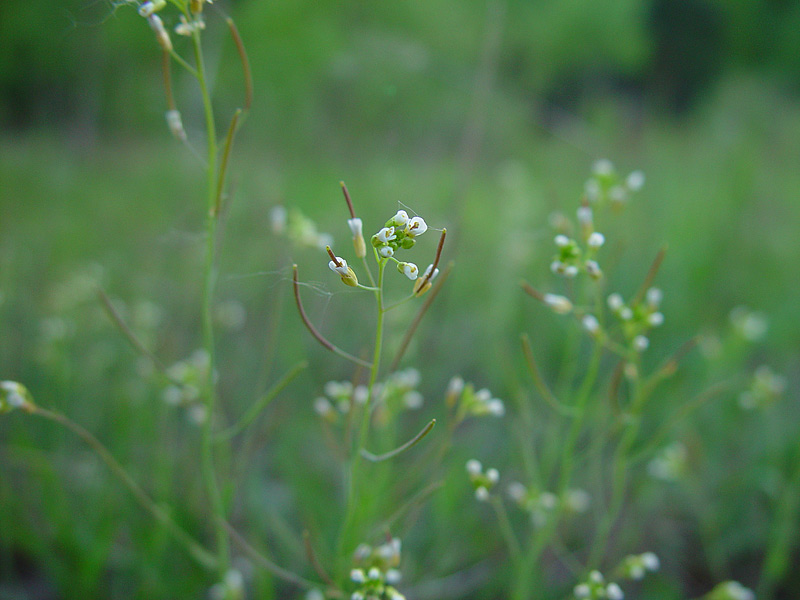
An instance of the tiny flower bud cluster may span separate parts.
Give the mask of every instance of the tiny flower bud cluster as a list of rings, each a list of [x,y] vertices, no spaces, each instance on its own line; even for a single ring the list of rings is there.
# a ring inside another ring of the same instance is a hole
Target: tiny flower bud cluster
[[[612,600],[623,600],[624,594],[619,585],[615,583],[606,583],[602,574],[598,571],[591,571],[586,582],[576,585],[573,591],[575,598],[581,600],[599,600],[603,599]]]
[[[406,600],[404,596],[392,586],[398,584],[402,577],[398,568],[401,557],[401,541],[397,538],[390,538],[386,543],[374,548],[364,543],[358,546],[354,554],[354,567],[350,573],[350,581],[357,586],[350,596],[351,600]]]
[[[755,595],[753,591],[736,581],[726,581],[719,584],[709,593],[702,597],[702,600],[755,600]]]
[[[786,387],[786,378],[773,372],[768,365],[761,365],[755,371],[749,389],[742,392],[739,396],[739,403],[740,407],[746,410],[751,410],[768,406],[777,400],[783,393]]]
[[[207,381],[210,364],[210,360],[206,350],[198,349],[188,358],[175,363],[167,369],[167,376],[171,383],[165,387],[162,393],[162,399],[169,405],[187,408],[189,417],[192,421],[198,424],[205,422],[207,416],[205,406],[201,401],[201,391]]]
[[[392,258],[399,249],[411,249],[415,244],[417,237],[425,233],[428,227],[423,218],[418,216],[410,218],[405,210],[400,210],[386,222],[384,227],[372,236],[371,243],[377,252],[380,259]],[[398,261],[398,270],[414,282],[419,276],[419,269],[414,263],[402,262]],[[432,274],[431,279],[436,275]]]
[[[637,555],[630,555],[624,558],[618,570],[622,577],[634,580],[639,580],[643,579],[647,572],[655,572],[659,570],[660,566],[660,562],[656,554],[652,552],[647,552]]]
[[[608,296],[607,303],[610,310],[619,321],[626,339],[633,349],[638,352],[642,352],[649,347],[649,340],[645,335],[650,329],[663,325],[664,317],[662,313],[658,311],[662,297],[662,291],[657,288],[649,288],[645,295],[645,301],[627,305],[620,294],[614,293]]]
[[[681,442],[674,442],[667,446],[648,463],[647,468],[648,473],[654,478],[666,481],[675,481],[681,478],[686,469],[688,455],[686,447]]]
[[[646,176],[640,171],[633,171],[624,179],[619,175],[610,161],[603,159],[594,163],[591,176],[586,182],[584,188],[585,196],[588,202],[601,205],[608,203],[614,208],[619,208],[625,204],[633,193],[638,192],[644,185]]]
[[[526,488],[522,483],[515,481],[508,485],[507,492],[510,498],[523,510],[529,513],[534,527],[543,527],[559,505],[559,499],[557,495],[551,492]],[[575,513],[582,513],[589,509],[590,497],[586,491],[578,489],[569,489],[561,500],[561,505],[567,511]]]
[[[451,379],[446,392],[446,402],[448,407],[452,408],[456,407],[456,422],[459,423],[470,416],[480,417],[485,416],[503,417],[505,413],[505,407],[503,401],[494,397],[488,389],[484,388],[477,391],[472,383],[465,384],[461,377],[456,376]]]
[[[582,271],[586,272],[591,278],[596,280],[602,278],[602,272],[595,258],[597,251],[605,242],[605,237],[600,233],[593,230],[591,208],[583,205],[578,211],[578,217],[587,247],[583,250],[577,241],[562,234],[557,235],[553,240],[559,251],[551,263],[551,272],[569,278],[574,278]]]
[[[0,381],[0,414],[7,413],[17,409],[27,412],[33,412],[35,408],[30,392],[20,383],[13,381]]]
[[[476,498],[480,501],[487,501],[490,497],[490,492],[496,485],[499,481],[499,473],[497,469],[491,468],[484,473],[482,464],[474,458],[466,462],[466,469],[475,493]]]
[[[188,21],[184,15],[180,15],[180,23],[175,26],[174,30],[177,35],[190,37],[196,32],[204,30],[206,26],[203,18],[199,11],[196,11],[192,19]]]

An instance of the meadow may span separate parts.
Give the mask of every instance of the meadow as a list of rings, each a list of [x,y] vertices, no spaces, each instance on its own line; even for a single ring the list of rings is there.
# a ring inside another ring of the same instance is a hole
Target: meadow
[[[410,26],[399,9],[387,10],[385,31],[366,18],[351,42],[333,7],[281,20],[278,2],[263,41],[252,3],[233,10],[253,66],[255,99],[233,143],[223,193],[208,197],[202,103],[196,86],[173,64],[174,83],[191,148],[170,136],[164,120],[158,46],[133,7],[122,7],[102,27],[104,38],[134,30],[131,47],[151,54],[137,65],[143,83],[107,92],[122,103],[88,130],[85,123],[5,131],[0,139],[0,380],[24,384],[31,398],[6,385],[0,412],[0,598],[15,598],[519,598],[786,599],[800,597],[800,578],[791,568],[800,553],[800,462],[798,394],[800,322],[796,269],[800,223],[800,106],[791,91],[763,74],[729,71],[689,114],[675,117],[617,91],[600,93],[570,110],[541,109],[492,62],[515,37],[514,18],[471,8],[459,28]],[[229,119],[244,97],[240,62],[220,15],[207,6],[206,48],[222,159]],[[392,250],[420,267],[415,280],[377,252],[391,243],[372,242],[400,211],[422,216],[429,230],[411,247]],[[358,258],[340,181],[344,181],[363,228],[368,267]],[[438,275],[425,295],[413,293],[445,230]],[[327,350],[313,338],[296,308],[297,291],[309,323],[356,361]],[[366,290],[343,285],[334,257],[345,257]],[[581,269],[575,279],[555,271],[554,259]],[[125,66],[125,52],[108,59],[111,70]],[[191,56],[188,43],[174,36],[176,50]],[[47,415],[66,415],[77,430]],[[366,68],[353,58],[372,52]],[[592,207],[591,226],[578,209]],[[630,188],[618,203],[612,190]]]

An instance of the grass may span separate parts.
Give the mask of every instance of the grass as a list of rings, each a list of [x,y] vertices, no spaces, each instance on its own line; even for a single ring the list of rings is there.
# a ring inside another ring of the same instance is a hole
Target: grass
[[[669,248],[657,282],[664,291],[665,326],[654,333],[643,363],[651,369],[698,332],[722,345],[716,359],[695,351],[649,403],[650,418],[642,422],[642,442],[709,385],[728,385],[669,433],[689,449],[685,475],[675,483],[655,483],[645,476],[645,463],[630,463],[634,482],[623,508],[624,527],[612,529],[608,569],[626,554],[651,550],[661,556],[662,570],[631,595],[666,599],[698,597],[728,578],[756,587],[766,554],[775,581],[761,591],[792,597],[800,584],[784,563],[797,553],[796,461],[798,308],[794,268],[800,205],[794,199],[800,177],[795,168],[800,113],[778,94],[748,81],[731,81],[697,118],[679,125],[654,119],[633,130],[622,107],[601,103],[582,121],[502,139],[488,138],[481,160],[459,194],[465,175],[449,151],[414,156],[397,147],[382,154],[352,150],[336,158],[312,148],[285,155],[246,138],[233,154],[230,207],[224,217],[218,299],[240,302],[247,315],[244,328],[218,328],[219,396],[231,422],[292,366],[305,359],[311,366],[267,407],[247,441],[230,447],[231,486],[223,490],[235,528],[269,558],[306,577],[316,578],[300,534],[307,529],[322,565],[335,565],[345,499],[341,467],[311,406],[327,381],[351,379],[351,366],[314,344],[292,307],[291,264],[301,264],[306,310],[327,337],[355,354],[370,353],[373,341],[363,315],[372,313],[369,294],[355,295],[328,272],[325,252],[293,245],[270,231],[270,207],[279,202],[300,209],[345,248],[350,241],[337,182],[346,179],[368,232],[404,203],[453,235],[443,257],[457,264],[401,364],[421,369],[424,409],[401,417],[381,452],[412,438],[432,417],[445,424],[444,391],[455,373],[505,399],[509,415],[503,420],[470,420],[457,430],[442,462],[429,455],[446,437],[442,425],[385,469],[364,467],[376,491],[364,508],[373,544],[381,539],[374,527],[428,485],[443,482],[424,504],[412,506],[391,528],[404,541],[403,590],[410,597],[503,597],[514,581],[515,565],[507,559],[507,535],[489,506],[477,503],[462,465],[473,456],[500,470],[503,485],[529,472],[531,447],[556,462],[563,449],[553,431],[570,426],[537,399],[518,341],[525,331],[544,377],[561,396],[575,389],[590,353],[584,336],[520,291],[518,279],[561,293],[548,268],[554,250],[547,218],[554,210],[573,211],[592,161],[602,156],[647,173],[647,185],[622,215],[603,221],[609,288],[631,297],[663,243]],[[164,137],[104,141],[86,149],[52,133],[0,140],[2,238],[0,242],[0,376],[26,383],[39,405],[61,411],[94,433],[156,501],[170,507],[175,522],[214,546],[197,452],[202,434],[185,413],[162,402],[162,388],[104,314],[89,283],[98,279],[137,332],[168,366],[202,346],[198,298],[202,289],[203,214],[201,172],[192,158]],[[85,446],[66,432],[15,414],[0,420],[0,596],[29,598],[34,585],[48,588],[52,597],[197,597],[214,583],[124,491]],[[554,546],[536,557],[538,583],[549,597],[564,597],[578,581],[565,560],[604,515],[588,512],[560,530],[567,553]],[[787,398],[761,411],[744,413],[735,401],[752,368],[766,362],[789,377]],[[581,460],[613,414],[606,398],[612,362],[604,358],[600,385],[589,398],[589,433],[577,438],[577,478],[596,488],[605,483]],[[750,346],[732,334],[728,313],[741,304],[768,314],[771,329],[764,343]],[[249,583],[254,598],[281,598],[298,592],[255,568]],[[523,540],[531,531],[528,516],[508,502],[509,529]],[[387,314],[387,331],[402,331],[415,312],[404,307]],[[436,239],[419,242],[432,256]]]

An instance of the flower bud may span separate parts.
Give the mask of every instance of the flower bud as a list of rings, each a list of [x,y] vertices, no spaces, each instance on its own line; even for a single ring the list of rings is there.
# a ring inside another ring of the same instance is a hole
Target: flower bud
[[[358,258],[362,258],[366,256],[366,247],[362,230],[362,222],[360,218],[348,219],[348,225],[353,235],[353,242],[355,253]]]
[[[148,18],[148,23],[156,35],[157,40],[162,49],[167,52],[171,52],[173,48],[171,40],[168,33],[165,28],[162,21],[159,16],[155,14],[151,14]]]
[[[181,141],[185,141],[188,139],[182,123],[181,113],[177,110],[173,109],[166,112],[165,117],[171,134],[177,139]]]
[[[12,381],[0,381],[0,414],[6,413],[16,409],[19,409],[29,413],[35,411],[35,406],[32,400],[30,393],[22,384]]]

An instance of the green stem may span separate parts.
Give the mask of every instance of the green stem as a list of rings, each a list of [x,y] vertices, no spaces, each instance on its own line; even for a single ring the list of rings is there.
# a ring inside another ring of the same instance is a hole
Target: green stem
[[[36,407],[32,413],[57,423],[69,429],[89,445],[114,474],[128,489],[139,504],[170,532],[173,536],[199,564],[208,569],[217,569],[217,560],[171,518],[168,513],[155,503],[99,440],[87,430],[64,415],[41,408]]]
[[[386,260],[382,259],[379,264],[377,287],[375,294],[378,311],[373,359],[370,371],[367,399],[363,407],[363,412],[360,426],[354,449],[351,449],[351,453],[347,486],[347,503],[346,512],[339,543],[339,559],[344,561],[354,542],[351,538],[354,536],[354,524],[360,493],[360,478],[359,468],[363,459],[362,452],[364,451],[369,431],[372,404],[374,400],[374,389],[380,366],[385,308],[384,310],[383,285]],[[339,570],[343,577],[346,572],[346,563]]]
[[[206,125],[207,145],[207,191],[206,246],[202,308],[203,346],[209,358],[209,366],[204,389],[204,394],[207,410],[207,417],[202,434],[202,472],[205,486],[215,518],[213,520],[217,542],[218,564],[221,577],[227,572],[230,562],[229,537],[223,524],[226,520],[225,508],[214,463],[212,427],[214,420],[217,397],[214,379],[216,361],[213,322],[213,305],[217,275],[216,270],[216,247],[217,215],[216,207],[217,189],[217,142],[213,108],[208,86],[199,31],[192,36],[195,57],[197,78],[201,91]]]
[[[512,561],[517,561],[520,554],[520,549],[519,544],[515,535],[506,510],[502,500],[499,496],[493,495],[490,500],[499,522],[501,532],[509,551]]]

